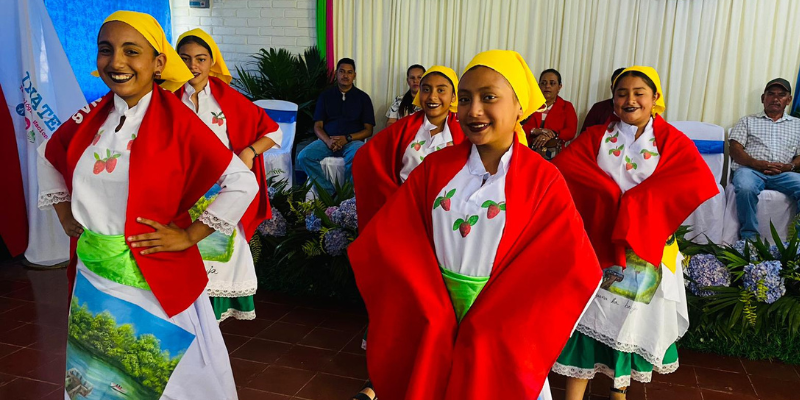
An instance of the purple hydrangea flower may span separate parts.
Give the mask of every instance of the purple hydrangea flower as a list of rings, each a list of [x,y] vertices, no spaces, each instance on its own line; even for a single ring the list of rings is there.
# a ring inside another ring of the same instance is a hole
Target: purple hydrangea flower
[[[691,280],[687,281],[687,286],[695,295],[705,297],[715,294],[710,290],[705,290],[702,288],[711,287],[729,287],[731,283],[731,278],[730,271],[714,255],[708,254],[698,254],[690,258],[686,273]]]
[[[344,255],[346,249],[349,244],[349,240],[346,231],[342,229],[333,229],[326,232],[323,237],[323,248],[325,252],[332,256]]]
[[[281,237],[286,235],[287,231],[287,223],[283,215],[276,208],[272,207],[272,218],[263,222],[259,225],[258,230],[263,234],[268,236]]]
[[[325,213],[326,215],[329,219],[332,218],[333,213],[339,208],[335,206],[331,206],[331,207],[326,208]]]
[[[357,230],[358,227],[355,198],[351,198],[342,202],[336,210],[331,215],[331,219],[334,224],[353,230]]]
[[[786,289],[784,283],[784,279],[779,275],[782,268],[780,261],[765,261],[754,265],[751,263],[744,267],[744,284],[745,288],[757,296],[758,300],[770,304],[776,301],[786,293]],[[766,297],[759,298],[760,293]],[[758,289],[763,284],[763,290]]]

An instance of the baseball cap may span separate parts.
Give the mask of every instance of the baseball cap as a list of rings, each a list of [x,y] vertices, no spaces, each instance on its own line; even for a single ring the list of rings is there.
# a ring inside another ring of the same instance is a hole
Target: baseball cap
[[[770,87],[776,85],[780,86],[787,90],[787,91],[791,93],[792,89],[790,83],[786,80],[782,78],[777,78],[770,80],[765,87],[765,91]]]

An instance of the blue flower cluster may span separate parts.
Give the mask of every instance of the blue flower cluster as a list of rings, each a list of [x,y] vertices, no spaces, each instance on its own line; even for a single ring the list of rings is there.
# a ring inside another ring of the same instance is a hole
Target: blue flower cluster
[[[306,216],[305,221],[306,229],[311,232],[319,232],[322,227],[322,220],[313,213]]]
[[[342,227],[357,230],[358,226],[355,198],[351,198],[342,202],[336,210],[332,212],[331,219],[333,223]]]
[[[759,298],[760,301],[764,301],[769,304],[773,303],[785,294],[786,290],[784,283],[784,279],[780,277],[780,272],[782,268],[780,261],[766,261],[754,265],[751,263],[744,267],[744,284],[745,288],[753,293],[758,297],[760,296],[759,292],[767,298]],[[760,283],[763,285],[763,289],[759,290]]]
[[[758,259],[758,252],[754,245],[750,242],[743,240],[739,240],[734,243],[732,247],[737,251],[744,256],[745,244],[749,246],[750,257],[750,261],[754,261]]]
[[[268,196],[271,201],[274,197],[274,195],[279,191],[274,187],[270,187],[272,186],[268,187]]]
[[[264,235],[277,237],[281,237],[286,235],[287,231],[287,224],[286,220],[279,210],[273,207],[272,210],[272,218],[263,222],[259,225],[258,230]]]
[[[698,254],[690,258],[686,273],[692,282],[687,282],[691,292],[698,296],[706,297],[715,294],[710,290],[703,290],[704,287],[729,287],[731,283],[731,276],[729,270],[714,255],[708,254]]]
[[[347,232],[342,229],[333,229],[326,232],[323,237],[323,248],[325,252],[332,256],[336,256],[343,255],[349,243]]]

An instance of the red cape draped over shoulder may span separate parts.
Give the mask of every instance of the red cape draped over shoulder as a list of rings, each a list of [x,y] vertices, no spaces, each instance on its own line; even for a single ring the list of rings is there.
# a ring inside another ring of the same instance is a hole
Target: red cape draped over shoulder
[[[413,140],[424,121],[425,115],[423,111],[419,111],[397,121],[365,143],[358,151],[354,159],[352,171],[354,184],[354,189],[357,194],[356,199],[359,230],[363,231],[365,226],[385,203],[390,196],[395,193],[402,183],[400,179],[400,172],[403,166],[402,160],[406,150]],[[459,145],[465,138],[455,113],[450,112],[447,121],[454,145]]]
[[[349,248],[349,258],[370,318],[367,358],[369,374],[381,399],[392,400],[405,399],[483,400],[495,398],[536,399],[548,373],[600,282],[601,270],[563,178],[553,166],[515,139],[506,184],[506,224],[489,281],[461,322],[457,323],[455,312],[439,268],[432,238],[432,206],[441,189],[466,165],[472,146],[469,141],[431,154],[388,201]]]
[[[216,77],[209,77],[211,92],[226,117],[228,137],[233,151],[237,156],[248,146],[267,134],[276,131],[279,127],[266,113],[263,109],[257,106],[243,95]],[[251,170],[254,174],[259,185],[259,192],[250,205],[240,220],[244,228],[245,237],[249,241],[259,224],[265,220],[271,218],[271,208],[269,202],[263,154],[259,154],[254,160]],[[185,85],[174,93],[181,99],[185,90]]]
[[[626,249],[630,249],[644,260],[654,265],[660,265],[666,241],[698,206],[718,193],[714,177],[692,142],[681,132],[669,124],[657,114],[653,123],[655,142],[661,157],[653,174],[635,187],[623,193],[615,181],[597,165],[597,157],[601,141],[611,124],[620,119],[613,117],[609,125],[598,125],[589,128],[551,161],[559,168],[566,180],[602,267],[607,268],[614,265],[626,266]]]
[[[188,211],[216,182],[230,163],[232,154],[194,113],[172,94],[154,85],[151,101],[131,148],[129,178],[129,192],[124,233],[126,237],[152,232],[149,226],[136,222],[137,217],[149,218],[165,225],[174,222],[183,229],[192,224]],[[168,316],[172,317],[189,307],[205,289],[208,279],[197,245],[180,252],[162,252],[142,256],[138,247],[132,253],[147,283]],[[71,194],[74,168],[98,130],[106,120],[113,106],[113,94],[109,93],[97,104],[87,105],[59,128],[47,144],[45,156],[64,177]],[[71,248],[71,260],[68,271],[70,282],[74,282],[76,261],[75,248],[77,240],[73,238]]]

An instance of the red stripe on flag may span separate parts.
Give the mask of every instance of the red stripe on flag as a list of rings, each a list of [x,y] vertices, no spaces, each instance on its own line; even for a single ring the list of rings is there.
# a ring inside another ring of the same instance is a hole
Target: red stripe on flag
[[[27,247],[28,241],[28,226],[22,176],[14,126],[1,87],[0,90],[0,187],[5,194],[0,195],[0,236],[13,257],[23,253]]]

